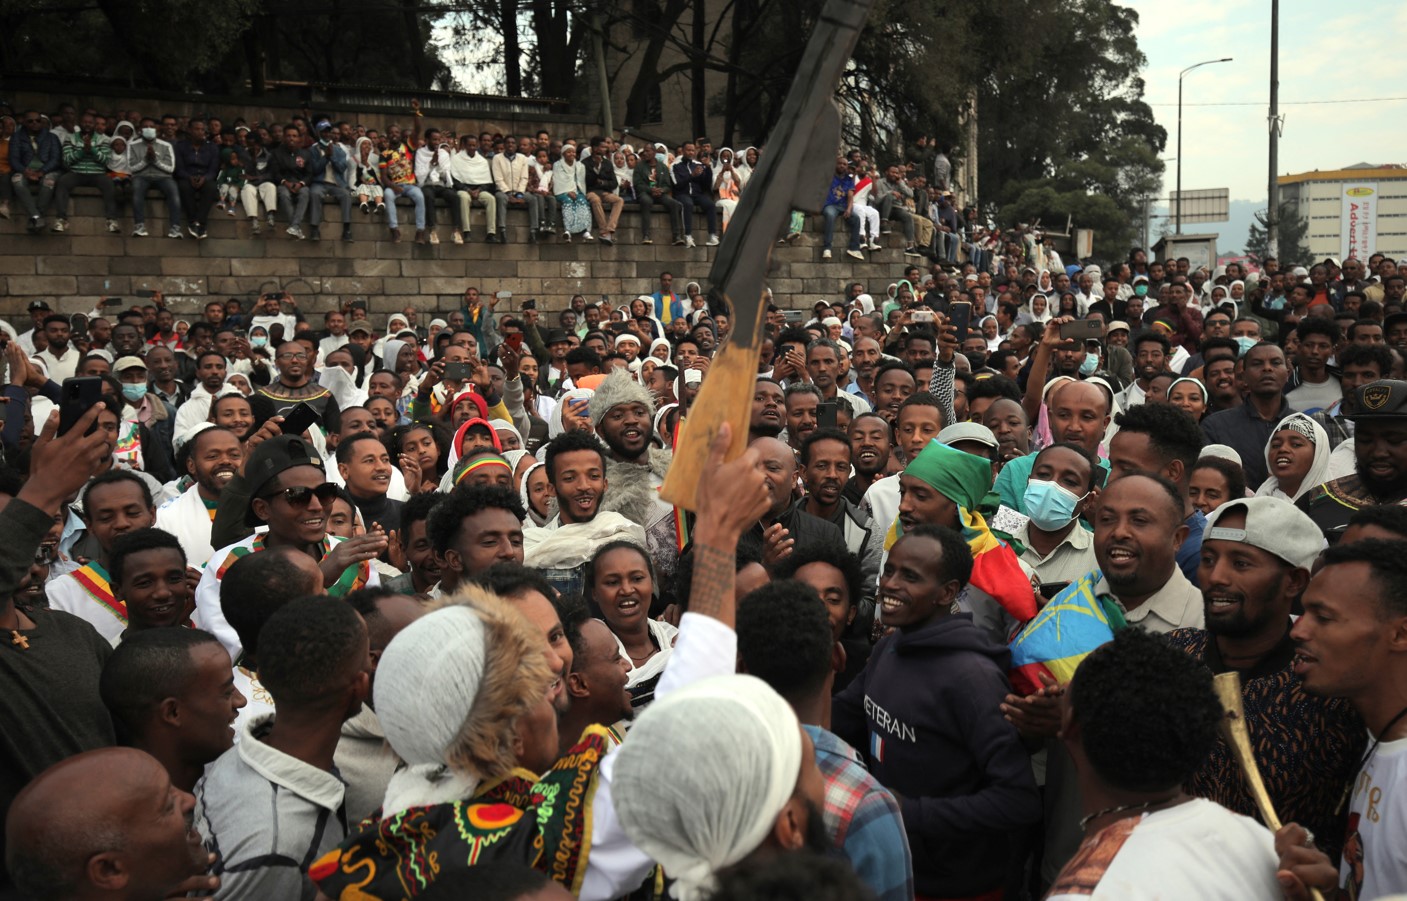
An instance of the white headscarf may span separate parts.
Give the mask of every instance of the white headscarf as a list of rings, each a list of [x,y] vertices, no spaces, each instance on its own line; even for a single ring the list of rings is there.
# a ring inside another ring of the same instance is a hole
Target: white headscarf
[[[549,439],[554,438],[563,433],[564,427],[562,416],[568,402],[573,400],[590,399],[595,393],[592,389],[574,388],[561,396],[549,419]]]
[[[762,680],[747,675],[721,675],[698,682],[655,701],[635,722],[629,740],[618,748],[611,797],[620,823],[632,842],[676,880],[672,893],[681,901],[696,901],[708,894],[716,871],[738,862],[761,845],[786,802],[795,793],[803,749],[799,723],[790,705]]]
[[[1287,430],[1295,431],[1313,442],[1314,451],[1310,467],[1293,496],[1280,489],[1277,477],[1272,474],[1256,489],[1256,496],[1275,496],[1292,502],[1316,486],[1324,483],[1324,474],[1328,466],[1330,451],[1328,435],[1324,428],[1306,414],[1297,412],[1287,416],[1278,423],[1267,442],[1263,456],[1270,466],[1271,443],[1277,433]]]
[[[454,605],[432,611],[404,628],[386,648],[378,664],[374,693],[375,707],[388,743],[406,765],[391,777],[382,809],[387,817],[414,806],[451,802],[472,797],[479,781],[473,774],[447,766],[445,759],[474,706],[486,667],[486,629],[478,613],[470,607]],[[436,686],[432,693],[425,690],[427,684]]]
[[[549,496],[546,503],[547,507],[546,515],[540,515],[534,510],[530,501],[530,487],[531,477],[537,469],[546,465],[542,462],[536,462],[523,472],[518,490],[522,504],[528,516],[528,521],[539,527],[543,526],[556,515],[555,497]]]

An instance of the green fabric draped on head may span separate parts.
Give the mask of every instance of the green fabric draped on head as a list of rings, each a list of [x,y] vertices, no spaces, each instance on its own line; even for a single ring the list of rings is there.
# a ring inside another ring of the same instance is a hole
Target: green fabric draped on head
[[[932,440],[904,469],[905,474],[922,480],[962,508],[973,511],[980,509],[993,483],[992,467],[989,460],[961,451]]]

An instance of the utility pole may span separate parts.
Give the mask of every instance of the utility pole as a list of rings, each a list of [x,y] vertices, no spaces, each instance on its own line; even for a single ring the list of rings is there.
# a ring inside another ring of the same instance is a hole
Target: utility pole
[[[1279,256],[1278,247],[1279,209],[1277,176],[1278,166],[1278,140],[1280,129],[1278,110],[1278,29],[1279,19],[1278,10],[1279,0],[1271,0],[1270,73],[1269,98],[1269,146],[1268,201],[1266,219],[1267,253]]]

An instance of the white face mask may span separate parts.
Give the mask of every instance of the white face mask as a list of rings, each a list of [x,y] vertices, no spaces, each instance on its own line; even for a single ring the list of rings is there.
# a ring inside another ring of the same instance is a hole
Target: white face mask
[[[147,141],[151,141],[155,139],[157,135],[156,128],[146,127],[141,130],[141,137]]]

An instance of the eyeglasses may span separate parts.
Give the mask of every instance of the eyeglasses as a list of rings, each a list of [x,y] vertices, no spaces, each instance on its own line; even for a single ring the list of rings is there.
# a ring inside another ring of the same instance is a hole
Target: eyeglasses
[[[288,353],[281,353],[277,355],[277,360],[285,360],[306,361],[308,358],[308,354],[300,352],[290,352]]]
[[[315,495],[322,505],[330,504],[339,494],[339,487],[332,483],[326,482],[316,487],[294,486],[264,496],[264,500],[271,500],[281,496],[290,506],[299,507],[306,507]]]

